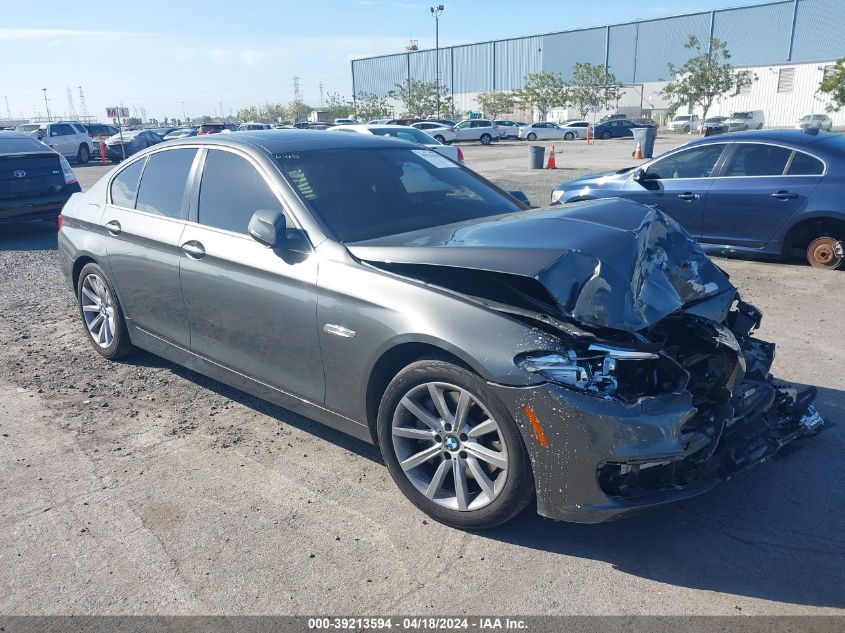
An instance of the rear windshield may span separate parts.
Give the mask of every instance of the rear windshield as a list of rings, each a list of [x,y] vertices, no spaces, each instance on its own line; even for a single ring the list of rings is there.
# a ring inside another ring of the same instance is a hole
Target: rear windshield
[[[4,139],[0,136],[0,154],[9,154],[30,152],[39,151],[51,151],[48,147],[32,138],[8,138]]]
[[[519,211],[521,207],[478,176],[433,151],[424,149],[391,148],[387,149],[343,149],[317,150],[275,155],[281,170],[313,212],[341,242],[352,242]]]

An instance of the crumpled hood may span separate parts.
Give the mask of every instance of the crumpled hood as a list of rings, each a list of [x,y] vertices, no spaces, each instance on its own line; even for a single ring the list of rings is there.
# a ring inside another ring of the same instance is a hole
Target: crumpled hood
[[[711,262],[691,236],[673,220],[658,210],[625,199],[611,198],[524,212],[426,229],[348,244],[349,251],[359,260],[391,266],[413,265],[407,270],[431,267],[472,270],[531,278],[539,282],[564,316],[587,326],[604,327],[634,332],[649,326],[694,301],[735,289],[721,270]]]

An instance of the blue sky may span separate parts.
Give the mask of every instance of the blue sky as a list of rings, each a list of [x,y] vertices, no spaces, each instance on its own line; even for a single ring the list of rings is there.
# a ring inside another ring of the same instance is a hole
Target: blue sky
[[[0,0],[0,98],[7,97],[13,117],[45,112],[42,89],[46,87],[53,115],[68,111],[67,86],[71,86],[78,112],[78,85],[84,89],[89,112],[104,117],[105,106],[121,103],[130,108],[145,107],[148,117],[181,116],[184,108],[190,116],[236,112],[240,107],[267,101],[288,102],[293,96],[294,76],[298,76],[303,97],[310,105],[318,105],[320,81],[325,91],[351,94],[350,58],[401,51],[411,37],[418,40],[421,48],[434,47],[434,21],[429,12],[430,2],[359,0],[264,1],[256,3],[209,0],[205,2],[150,0],[140,2],[83,0],[79,2],[44,0],[34,5],[15,0]],[[731,0],[703,3],[699,0],[646,1],[602,0],[585,9],[586,2],[525,0],[448,1],[440,23],[441,45],[453,44],[607,24],[731,6],[757,4],[757,0]],[[6,117],[6,103],[0,99],[0,117]]]

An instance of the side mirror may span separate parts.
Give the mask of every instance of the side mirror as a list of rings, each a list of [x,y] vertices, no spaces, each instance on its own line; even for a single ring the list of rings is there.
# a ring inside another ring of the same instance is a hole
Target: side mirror
[[[646,173],[644,169],[638,168],[633,171],[632,180],[636,182],[642,182],[645,178]]]
[[[37,137],[39,140],[43,139],[44,135],[44,133],[41,129],[37,130]]]
[[[253,215],[250,220],[248,227],[248,232],[251,237],[260,243],[270,248],[274,248],[280,245],[285,239],[286,227],[286,222],[284,214],[277,210],[258,210]]]

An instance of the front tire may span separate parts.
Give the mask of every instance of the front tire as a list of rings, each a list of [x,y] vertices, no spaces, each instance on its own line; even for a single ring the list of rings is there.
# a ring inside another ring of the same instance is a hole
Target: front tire
[[[504,523],[520,512],[534,498],[534,483],[527,452],[516,424],[508,411],[480,378],[466,369],[442,360],[420,360],[403,369],[390,383],[381,400],[378,417],[378,437],[380,449],[394,482],[410,501],[434,520],[462,529],[485,529]]]
[[[534,141],[537,139],[537,135],[534,133],[529,133],[526,138],[530,141]]]
[[[480,140],[481,144],[484,145],[488,145],[490,144],[492,140],[492,136],[486,133],[481,135]]]
[[[439,143],[444,144],[446,143],[445,138],[444,136],[440,135],[436,135],[435,134],[434,139],[438,141]]]
[[[80,314],[89,341],[97,352],[106,358],[114,360],[129,354],[133,349],[129,337],[123,313],[115,292],[102,269],[96,263],[89,263],[82,268],[77,283],[77,295]]]
[[[84,164],[88,162],[90,158],[90,151],[87,144],[82,143],[84,144],[80,144],[78,151],[77,158],[80,163]]]
[[[566,132],[564,136],[564,139],[568,141],[571,140],[573,140],[575,137],[574,133],[570,132]]]
[[[612,138],[612,136],[611,132],[607,131],[606,131],[601,134],[601,139],[606,140],[608,140]]]

